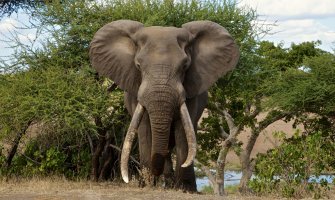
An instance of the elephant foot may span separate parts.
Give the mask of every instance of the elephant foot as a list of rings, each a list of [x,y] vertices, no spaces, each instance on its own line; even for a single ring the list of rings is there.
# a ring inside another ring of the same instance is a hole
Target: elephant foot
[[[175,188],[175,179],[173,173],[168,175],[164,174],[164,188],[167,189],[171,189]]]
[[[158,177],[157,177],[153,175],[152,174],[149,168],[142,168],[140,172],[139,183],[139,187],[143,188],[144,187],[148,186],[150,187],[154,187],[156,186],[158,181]]]
[[[182,191],[190,193],[197,193],[196,180],[194,169],[193,165],[190,166],[186,168],[178,167],[177,166],[175,174],[176,182],[176,189],[182,190]]]
[[[183,181],[183,183],[177,183],[175,187],[178,190],[180,190],[187,193],[198,193],[195,182],[191,181],[192,182],[187,181]]]

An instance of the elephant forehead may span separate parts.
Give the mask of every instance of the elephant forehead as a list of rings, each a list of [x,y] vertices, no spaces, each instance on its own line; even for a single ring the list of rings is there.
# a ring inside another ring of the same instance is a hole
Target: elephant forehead
[[[184,29],[183,28],[169,27],[151,26],[152,27],[147,27],[140,30],[136,34],[138,38],[147,38],[160,40],[161,39],[179,39],[188,40],[189,36],[189,33]]]

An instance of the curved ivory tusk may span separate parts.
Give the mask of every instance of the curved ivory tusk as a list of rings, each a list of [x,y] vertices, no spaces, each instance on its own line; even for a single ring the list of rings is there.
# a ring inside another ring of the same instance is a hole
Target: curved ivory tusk
[[[121,156],[121,173],[123,180],[127,183],[129,182],[128,169],[128,164],[131,148],[133,141],[135,137],[136,132],[143,115],[144,111],[144,107],[140,104],[138,103],[137,105],[131,121],[125,138],[124,141]]]
[[[180,108],[181,118],[183,126],[185,130],[186,137],[188,146],[188,154],[186,160],[182,165],[182,167],[187,167],[191,165],[195,157],[196,153],[196,140],[195,133],[192,121],[191,120],[187,107],[185,103],[183,103]]]

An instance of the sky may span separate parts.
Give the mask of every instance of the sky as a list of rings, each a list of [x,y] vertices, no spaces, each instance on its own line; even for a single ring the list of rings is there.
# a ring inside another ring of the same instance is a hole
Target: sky
[[[240,0],[240,6],[248,6],[256,10],[259,15],[260,21],[266,20],[267,23],[272,23],[276,22],[276,26],[274,26],[271,32],[275,34],[267,35],[262,39],[272,41],[277,44],[283,42],[285,47],[289,47],[293,41],[293,43],[300,43],[306,41],[312,41],[321,40],[322,44],[320,48],[333,53],[335,48],[335,0]]]
[[[256,23],[266,23],[271,24],[275,22],[276,26],[271,30],[271,34],[264,37],[263,40],[267,40],[272,41],[276,44],[280,43],[284,43],[284,47],[289,47],[293,43],[297,44],[306,41],[312,41],[321,40],[322,44],[320,48],[333,53],[335,49],[335,0],[238,0],[240,7],[246,6],[255,9],[259,15],[259,21]],[[14,14],[9,18],[3,18],[0,22],[0,56],[6,56],[13,52],[4,41],[3,43],[4,36],[8,36],[10,31],[14,31],[16,26],[20,26],[21,22],[26,23],[28,16],[21,14],[18,15]],[[35,38],[35,31],[31,30],[18,30],[20,42],[27,43]]]

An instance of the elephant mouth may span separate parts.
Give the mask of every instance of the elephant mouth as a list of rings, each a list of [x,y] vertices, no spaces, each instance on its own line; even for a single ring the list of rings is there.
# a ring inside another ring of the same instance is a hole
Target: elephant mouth
[[[129,126],[123,145],[121,156],[121,174],[123,179],[127,184],[129,181],[128,168],[128,164],[131,148],[133,142],[145,109],[139,102],[137,105]],[[196,154],[196,140],[194,128],[191,119],[185,101],[180,107],[180,113],[182,124],[184,128],[186,136],[188,147],[188,153],[187,157],[185,162],[180,166],[184,168],[189,166],[192,164]]]

